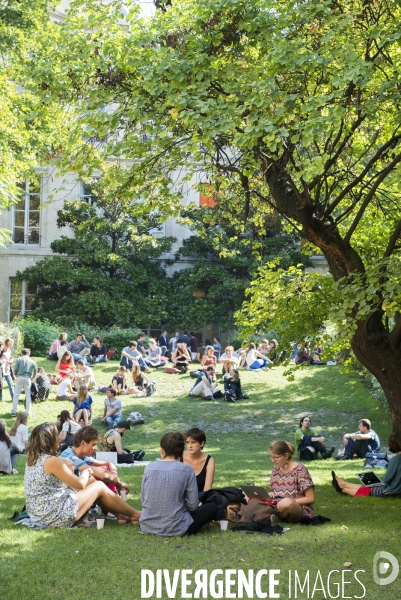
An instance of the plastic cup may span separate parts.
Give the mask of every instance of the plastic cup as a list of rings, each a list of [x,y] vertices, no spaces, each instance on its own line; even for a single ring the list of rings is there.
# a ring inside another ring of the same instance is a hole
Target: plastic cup
[[[227,531],[228,527],[228,521],[226,520],[220,520],[220,525],[221,531]]]
[[[96,519],[97,527],[98,530],[103,529],[105,521],[105,519]]]
[[[127,492],[125,490],[121,490],[120,495],[122,500],[127,501]]]

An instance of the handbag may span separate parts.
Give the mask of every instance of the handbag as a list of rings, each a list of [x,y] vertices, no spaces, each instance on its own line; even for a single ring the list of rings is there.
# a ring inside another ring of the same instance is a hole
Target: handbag
[[[74,440],[74,436],[71,432],[71,424],[69,424],[69,429],[68,431],[63,445],[67,445],[65,446],[70,447],[73,445]]]

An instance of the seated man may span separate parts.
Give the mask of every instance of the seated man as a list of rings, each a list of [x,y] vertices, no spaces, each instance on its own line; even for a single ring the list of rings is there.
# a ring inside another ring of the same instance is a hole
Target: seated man
[[[126,431],[130,431],[130,424],[126,421],[120,421],[117,428],[109,430],[102,438],[101,447],[102,451],[109,452],[117,452],[118,455],[117,460],[118,463],[124,463],[131,464],[136,461],[140,461],[146,453],[142,450],[132,452],[122,448],[122,438]]]
[[[132,370],[133,366],[138,364],[143,372],[150,372],[150,368],[146,364],[143,357],[142,353],[137,349],[137,341],[131,341],[127,347],[123,348],[121,355],[120,366],[124,366],[128,370]]]
[[[224,353],[219,357],[219,362],[223,364],[223,374],[228,373],[234,368],[238,366],[239,360],[237,355],[234,351],[233,346],[227,346]]]
[[[99,439],[99,435],[97,430],[91,426],[86,426],[79,429],[74,436],[74,441],[72,446],[66,449],[60,454],[60,458],[65,458],[71,460],[75,466],[75,473],[78,477],[82,471],[90,467],[96,480],[103,481],[110,489],[116,493],[123,489],[128,493],[130,488],[119,479],[116,466],[111,462],[94,459],[92,455],[96,452]],[[103,512],[101,516],[106,516]]]
[[[217,383],[214,383],[215,375],[215,370],[213,365],[209,365],[205,371],[200,372],[196,381],[193,387],[190,392],[190,395],[197,396],[201,397],[205,399],[213,399],[213,395],[218,389]]]
[[[358,427],[358,431],[354,433],[345,433],[343,440],[345,447],[343,456],[338,456],[337,460],[348,460],[354,457],[360,458],[364,458],[367,452],[380,452],[380,441],[378,435],[371,428],[371,422],[367,419],[360,419]]]
[[[116,391],[113,387],[109,387],[106,391],[106,397],[104,401],[104,412],[103,417],[99,420],[102,422],[106,421],[108,429],[113,429],[111,428],[116,427],[123,418],[122,415],[122,404],[121,400],[115,397]]]
[[[141,333],[140,333],[137,338],[137,344],[138,350],[143,354],[141,355],[145,356],[148,354],[149,350],[148,347],[147,349],[144,342],[145,338],[145,334]]]
[[[331,457],[335,450],[334,446],[328,451],[324,442],[324,437],[319,436],[318,432],[311,427],[311,418],[308,416],[303,416],[300,421],[300,428],[295,431],[295,446],[298,451],[298,455],[301,460],[312,460],[317,459],[319,451],[323,459],[327,459]]]
[[[76,333],[76,339],[69,343],[67,347],[69,352],[72,354],[75,362],[79,361],[84,356],[88,356],[89,354],[90,345],[82,333]]]

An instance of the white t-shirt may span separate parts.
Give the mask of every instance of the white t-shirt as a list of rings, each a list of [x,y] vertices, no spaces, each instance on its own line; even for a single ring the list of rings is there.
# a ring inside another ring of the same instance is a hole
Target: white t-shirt
[[[23,442],[28,442],[29,438],[28,432],[28,428],[25,424],[20,424],[17,429],[16,434],[15,436],[11,436],[11,438],[10,438],[18,448],[21,453],[25,450],[25,443]]]
[[[81,382],[82,379],[82,384],[87,384],[93,377],[93,369],[87,366],[85,370],[84,371],[78,368],[75,372],[76,378],[77,376]]]
[[[68,389],[70,382],[71,384],[71,379],[65,378],[58,384],[56,395],[60,397],[63,396],[68,396],[69,394]]]
[[[81,426],[77,423],[75,421],[71,420],[72,421],[67,421],[63,423],[62,430],[68,432],[69,430],[70,424],[71,426],[71,433],[74,434],[81,429]]]

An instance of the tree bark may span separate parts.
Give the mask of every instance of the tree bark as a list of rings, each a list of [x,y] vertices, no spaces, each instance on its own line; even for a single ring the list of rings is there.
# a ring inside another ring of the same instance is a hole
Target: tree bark
[[[275,204],[278,210],[302,226],[303,234],[307,239],[321,250],[328,262],[331,273],[335,281],[355,273],[365,273],[363,260],[347,240],[342,239],[334,221],[317,219],[316,208],[312,200],[305,197],[285,178],[285,174],[276,167],[266,170],[266,180]],[[392,343],[391,335],[384,326],[382,319],[383,315],[381,309],[377,309],[364,320],[359,320],[357,324],[357,330],[350,341],[353,352],[357,358],[379,382],[386,396],[391,414],[393,432],[401,443],[401,349],[399,343]]]

